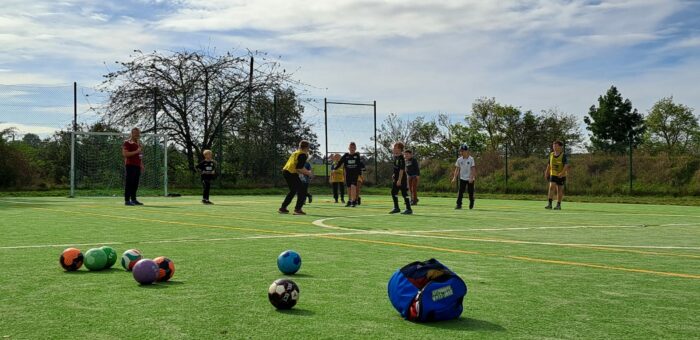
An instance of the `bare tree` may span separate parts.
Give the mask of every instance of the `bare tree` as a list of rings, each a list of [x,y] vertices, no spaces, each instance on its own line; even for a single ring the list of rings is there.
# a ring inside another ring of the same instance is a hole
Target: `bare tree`
[[[211,147],[215,138],[222,133],[244,134],[250,132],[249,119],[245,116],[251,113],[248,103],[249,96],[278,88],[290,80],[290,75],[285,72],[276,61],[268,60],[265,54],[249,51],[240,55],[235,55],[229,52],[224,55],[213,55],[208,53],[187,51],[164,54],[157,52],[146,54],[137,50],[130,61],[117,63],[121,68],[106,75],[101,89],[109,94],[109,103],[106,110],[106,120],[111,124],[142,127],[145,132],[151,132],[157,127],[158,132],[169,134],[172,139],[186,153],[189,169],[194,172],[195,163],[202,150]],[[250,61],[254,56],[258,62],[253,70],[253,78],[250,77]],[[160,113],[157,117],[153,114],[156,110]]]

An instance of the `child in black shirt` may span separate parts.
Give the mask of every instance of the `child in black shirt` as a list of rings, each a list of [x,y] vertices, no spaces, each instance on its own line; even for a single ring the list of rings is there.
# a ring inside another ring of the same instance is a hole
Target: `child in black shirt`
[[[203,152],[204,160],[199,163],[196,168],[200,170],[201,178],[203,186],[203,196],[202,203],[208,205],[213,203],[209,200],[209,196],[210,192],[211,182],[216,176],[216,163],[212,157],[212,152],[209,150],[204,150]]]
[[[392,182],[392,188],[391,193],[394,205],[394,209],[389,214],[393,214],[401,212],[401,214],[408,215],[412,214],[412,210],[410,200],[408,196],[408,191],[405,159],[403,155],[404,145],[402,142],[396,142],[393,147],[394,163]],[[400,190],[404,199],[406,210],[402,213],[399,207],[398,197],[397,195]]]

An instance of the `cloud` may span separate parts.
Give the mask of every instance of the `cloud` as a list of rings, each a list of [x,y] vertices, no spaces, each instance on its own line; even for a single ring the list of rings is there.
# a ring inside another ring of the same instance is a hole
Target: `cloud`
[[[35,125],[30,125],[19,123],[11,122],[5,123],[0,121],[0,130],[11,128],[17,129],[17,135],[22,135],[30,133],[36,134],[42,137],[48,137],[60,129],[54,127]]]
[[[700,11],[700,3],[681,0],[514,0],[507,1],[449,0],[434,2],[411,0],[345,0],[329,1],[271,0],[132,0],[100,2],[85,0],[49,1],[5,0],[0,20],[0,83],[41,84],[69,83],[75,80],[82,84],[97,84],[102,74],[114,69],[113,60],[126,60],[133,49],[147,51],[215,48],[219,52],[240,48],[266,51],[282,57],[283,66],[303,82],[313,85],[304,96],[357,100],[377,100],[380,116],[386,113],[447,112],[457,116],[467,114],[474,99],[483,96],[495,96],[499,101],[537,111],[556,106],[581,118],[597,97],[614,84],[642,111],[660,97],[673,94],[678,101],[700,109],[700,99],[695,95],[700,66],[700,24],[696,18]],[[316,119],[317,109],[308,106],[309,117]]]

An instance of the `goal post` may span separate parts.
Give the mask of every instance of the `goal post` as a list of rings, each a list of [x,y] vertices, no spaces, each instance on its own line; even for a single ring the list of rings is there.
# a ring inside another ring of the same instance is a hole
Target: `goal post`
[[[378,183],[378,177],[377,146],[377,105],[376,101],[368,102],[333,101],[331,101],[324,97],[324,117],[325,151],[324,161],[326,170],[326,177],[329,177],[330,167],[329,156],[331,153],[329,150],[329,133],[328,129],[329,123],[328,117],[329,111],[329,106],[343,107],[347,108],[351,107],[362,108],[362,107],[371,108],[373,117],[373,128],[371,132],[366,130],[363,131],[363,134],[367,134],[373,141],[373,150],[371,154],[373,160],[374,184]],[[361,146],[362,145],[358,145],[358,152]],[[362,155],[366,157],[368,155]]]
[[[91,196],[117,196],[123,194],[124,172],[124,162],[121,152],[123,142],[129,138],[129,134],[108,132],[71,132],[70,164],[70,198],[82,193]],[[163,134],[141,134],[141,140],[144,150],[144,156],[143,160],[144,170],[140,180],[140,193],[168,196],[168,156],[167,152],[168,136]]]

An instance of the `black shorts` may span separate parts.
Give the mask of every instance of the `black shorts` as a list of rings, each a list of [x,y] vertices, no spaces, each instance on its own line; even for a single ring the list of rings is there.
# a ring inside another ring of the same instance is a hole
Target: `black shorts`
[[[346,185],[347,187],[351,187],[353,185],[357,186],[358,182],[359,173],[346,172]]]
[[[561,186],[565,185],[566,179],[566,177],[550,176],[549,182],[554,183],[559,186]]]

